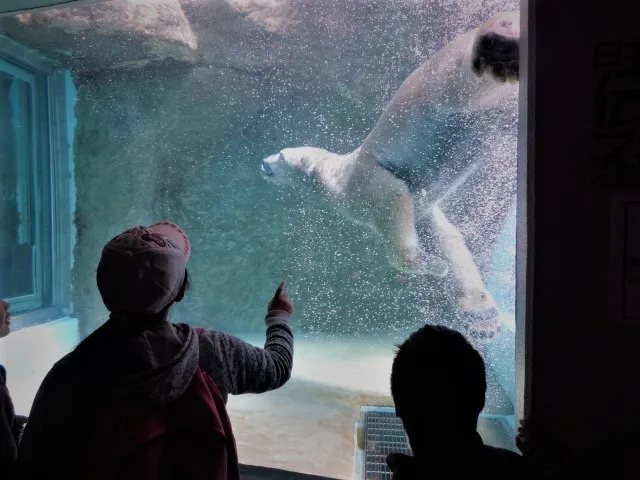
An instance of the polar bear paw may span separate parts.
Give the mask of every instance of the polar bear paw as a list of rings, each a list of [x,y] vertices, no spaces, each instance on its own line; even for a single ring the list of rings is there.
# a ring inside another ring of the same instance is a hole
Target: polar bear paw
[[[474,53],[472,57],[472,69],[479,76],[486,74],[490,75],[500,82],[505,82],[508,80],[519,81],[519,37],[510,30],[510,26],[499,26],[499,25],[479,35],[474,48]]]
[[[493,341],[498,334],[500,333],[501,329],[498,309],[494,306],[485,309],[477,310],[469,310],[463,311],[461,316],[463,322],[463,326],[469,339],[473,342],[486,343]]]

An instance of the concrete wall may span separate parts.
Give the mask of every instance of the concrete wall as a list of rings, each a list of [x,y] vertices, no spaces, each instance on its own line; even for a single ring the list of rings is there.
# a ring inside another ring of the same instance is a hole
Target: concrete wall
[[[0,364],[4,365],[7,370],[7,383],[17,414],[28,415],[40,384],[55,362],[75,347],[80,339],[77,319],[71,317],[14,332],[0,340]]]

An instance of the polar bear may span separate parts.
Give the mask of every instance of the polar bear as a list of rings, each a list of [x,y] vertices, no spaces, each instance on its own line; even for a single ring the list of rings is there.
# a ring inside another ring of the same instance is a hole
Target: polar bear
[[[365,225],[377,232],[383,240],[390,264],[402,272],[452,277],[458,307],[467,321],[474,338],[491,339],[499,329],[496,302],[488,290],[460,231],[446,216],[441,206],[443,200],[455,193],[484,160],[473,137],[484,137],[490,131],[499,136],[501,131],[514,131],[517,119],[519,68],[519,11],[496,14],[482,25],[454,39],[414,71],[402,84],[363,143],[355,151],[343,155],[312,147],[286,148],[264,159],[261,164],[262,177],[278,185],[305,183],[321,191],[354,223]],[[515,174],[507,168],[509,177],[499,195],[509,199],[515,192]],[[422,224],[419,237],[417,222]],[[498,165],[495,175],[502,175]]]

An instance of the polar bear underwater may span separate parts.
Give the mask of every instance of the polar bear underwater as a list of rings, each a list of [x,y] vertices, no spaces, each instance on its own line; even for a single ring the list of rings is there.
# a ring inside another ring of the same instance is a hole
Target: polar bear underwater
[[[499,313],[494,298],[487,288],[482,273],[465,240],[465,236],[476,244],[476,257],[484,257],[485,272],[499,233],[512,207],[516,189],[516,151],[519,71],[519,11],[496,14],[480,26],[457,37],[424,62],[403,82],[362,144],[351,153],[343,155],[312,147],[286,148],[262,160],[261,173],[265,179],[277,185],[307,184],[321,191],[350,221],[373,229],[383,241],[388,259],[392,266],[405,273],[447,277],[454,300],[472,338],[488,341],[500,331]]]

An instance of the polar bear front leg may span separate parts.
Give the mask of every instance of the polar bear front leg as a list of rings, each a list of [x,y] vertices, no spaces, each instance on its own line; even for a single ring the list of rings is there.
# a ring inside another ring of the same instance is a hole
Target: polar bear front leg
[[[457,304],[470,335],[473,339],[490,340],[500,331],[498,308],[493,297],[487,288],[459,230],[447,219],[442,211],[438,206],[433,206],[432,213],[436,236],[441,248],[450,264],[451,274],[456,290]]]
[[[425,252],[421,246],[415,227],[415,215],[413,198],[408,194],[395,194],[391,199],[388,215],[384,219],[384,224],[379,226],[379,231],[384,237],[388,255],[391,263],[394,267],[406,273],[431,275],[439,277],[445,276],[449,270],[448,262],[437,255]]]

